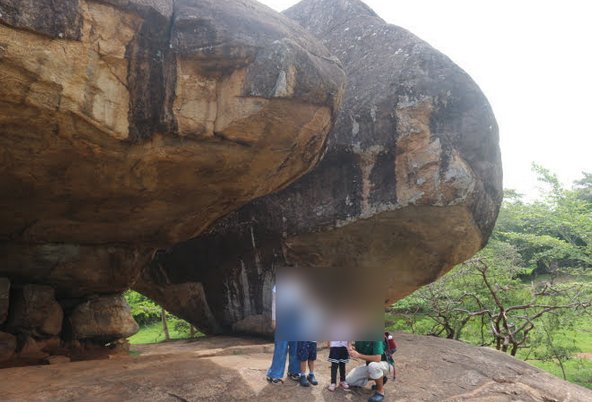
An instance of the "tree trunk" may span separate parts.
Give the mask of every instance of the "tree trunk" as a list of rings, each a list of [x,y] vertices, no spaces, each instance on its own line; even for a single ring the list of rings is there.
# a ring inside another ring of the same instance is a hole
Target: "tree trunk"
[[[190,338],[194,338],[195,336],[195,328],[191,323],[190,328]]]
[[[168,326],[166,318],[166,312],[164,308],[162,306],[161,309],[161,318],[163,326],[163,330],[165,335],[165,339],[168,340],[170,340],[170,336],[168,328]]]
[[[514,358],[516,354],[518,349],[518,344],[513,344],[513,346],[511,352],[511,356],[514,356]]]
[[[501,350],[502,352],[507,353],[509,345],[509,341],[508,337],[504,337],[504,341]]]
[[[561,359],[562,358],[559,358],[557,359],[559,364],[562,371],[563,379],[567,381],[566,375],[563,363]]]

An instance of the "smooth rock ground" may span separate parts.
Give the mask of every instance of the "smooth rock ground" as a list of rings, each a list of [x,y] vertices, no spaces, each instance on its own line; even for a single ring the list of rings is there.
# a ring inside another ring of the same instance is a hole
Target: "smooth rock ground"
[[[301,401],[314,402],[365,401],[372,394],[368,388],[345,391],[339,388],[334,394],[325,389],[329,379],[328,349],[321,350],[317,362],[319,386],[305,389],[288,379],[283,386],[271,386],[264,378],[271,359],[272,345],[240,338],[218,337],[133,347],[143,355],[134,358],[66,363],[55,366],[26,367],[0,370],[0,401],[23,402],[64,402],[83,401],[120,402],[126,401],[149,402]],[[476,347],[449,340],[405,334],[396,334],[399,350],[397,354],[397,380],[386,385],[387,401],[414,402],[418,401],[525,402],[587,402],[592,400],[592,391],[566,382],[526,363],[494,350]],[[349,363],[348,371],[355,365]]]

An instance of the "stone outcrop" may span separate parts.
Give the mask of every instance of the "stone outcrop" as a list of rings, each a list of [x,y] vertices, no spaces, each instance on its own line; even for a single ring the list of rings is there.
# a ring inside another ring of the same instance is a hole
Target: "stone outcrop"
[[[18,356],[19,360],[26,361],[30,362],[34,364],[40,364],[43,360],[49,356],[49,353],[43,350],[40,344],[34,338],[30,336],[25,336],[22,340],[18,349]]]
[[[285,12],[287,16],[301,24],[342,61],[347,74],[348,82],[342,113],[329,137],[327,150],[322,161],[308,174],[281,191],[253,201],[219,222],[199,237],[159,252],[134,287],[205,331],[240,331],[261,333],[261,317],[268,317],[275,267],[292,264],[303,266],[355,266],[371,274],[374,268],[386,269],[385,286],[385,304],[391,303],[441,276],[455,265],[469,258],[486,244],[495,222],[502,197],[502,177],[497,125],[489,103],[475,82],[448,58],[406,30],[386,23],[364,4],[355,0],[305,0]],[[174,289],[182,289],[172,302],[167,296]]]
[[[29,284],[21,288],[14,289],[7,326],[11,332],[18,333],[23,333],[39,337],[44,337],[58,335],[62,329],[63,311],[60,305],[54,298],[54,290],[51,286]]]
[[[69,316],[68,320],[72,338],[79,340],[89,339],[108,342],[118,338],[125,338],[133,335],[139,331],[139,327],[132,317],[130,312],[130,308],[124,297],[120,294],[103,296],[96,299],[90,300],[78,305]]]
[[[254,1],[174,0],[0,0],[0,229],[0,276],[9,278],[15,289],[32,284],[50,285],[67,315],[87,299],[128,289],[158,249],[197,236],[218,219],[253,199],[283,188],[310,170],[321,156],[328,134],[335,122],[344,90],[345,75],[339,60],[295,22]],[[108,336],[95,328],[84,336]],[[0,319],[3,311],[2,291],[0,287]],[[115,331],[111,338],[131,333]]]

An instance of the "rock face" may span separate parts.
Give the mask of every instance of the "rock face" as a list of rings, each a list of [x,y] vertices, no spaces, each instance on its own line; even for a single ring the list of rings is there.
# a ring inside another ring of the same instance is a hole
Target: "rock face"
[[[197,235],[217,219],[252,199],[287,185],[314,165],[335,118],[345,78],[338,62],[301,27],[253,1],[217,2],[212,0],[114,1],[61,0],[41,7],[42,1],[1,0],[0,4],[1,72],[5,84],[0,91],[0,129],[2,133],[2,239],[29,244],[63,243],[168,245]]]
[[[10,281],[6,278],[0,277],[0,326],[4,323],[8,315],[9,302],[10,294]]]
[[[159,253],[134,287],[205,331],[232,331],[261,332],[261,322],[269,313],[275,267],[291,264],[303,266],[354,266],[371,273],[374,267],[387,270],[385,303],[391,303],[441,276],[455,265],[467,259],[485,245],[494,225],[502,197],[502,177],[497,125],[489,103],[473,80],[449,59],[406,30],[386,23],[364,4],[355,0],[305,0],[284,13],[315,36],[342,61],[349,78],[342,112],[328,140],[328,147],[324,158],[315,169],[282,191],[253,201],[219,222],[204,234]],[[176,293],[175,302],[166,296],[172,292]]]
[[[100,340],[106,342],[110,341],[116,338],[125,338],[133,335],[139,331],[139,327],[132,317],[128,303],[122,295],[118,294],[117,295],[103,296],[93,300],[89,300],[77,306],[69,316],[69,325],[71,329],[73,338],[78,340],[87,339]]]
[[[0,331],[0,362],[10,359],[13,355],[14,351],[16,350],[17,344],[17,340],[15,336],[9,333],[3,332]]]
[[[320,158],[328,133],[334,125],[344,90],[345,76],[341,63],[299,25],[253,0],[227,1],[191,0],[0,0],[0,227],[0,274],[19,286],[34,283],[53,286],[57,300],[70,310],[87,298],[127,290],[153,256],[155,250],[197,236],[215,221],[251,200],[285,187],[311,169]],[[0,288],[0,319],[3,310]]]
[[[13,333],[24,333],[40,337],[56,335],[60,333],[62,329],[63,312],[61,307],[54,297],[54,289],[49,286],[28,284],[19,289],[14,289],[7,326]]]

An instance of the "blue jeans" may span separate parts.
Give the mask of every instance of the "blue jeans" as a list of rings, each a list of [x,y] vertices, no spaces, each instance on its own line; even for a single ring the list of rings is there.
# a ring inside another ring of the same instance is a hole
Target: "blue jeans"
[[[288,374],[298,374],[300,371],[300,364],[297,352],[297,341],[276,341],[274,344],[274,353],[271,366],[267,372],[267,376],[272,379],[279,378],[283,378],[286,362],[286,358],[289,350],[289,361]]]

